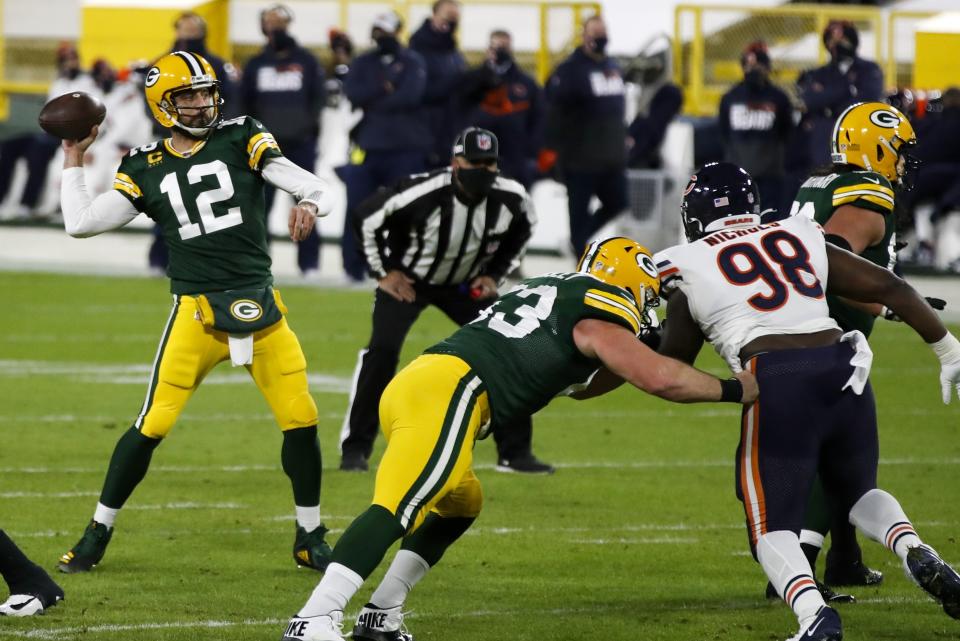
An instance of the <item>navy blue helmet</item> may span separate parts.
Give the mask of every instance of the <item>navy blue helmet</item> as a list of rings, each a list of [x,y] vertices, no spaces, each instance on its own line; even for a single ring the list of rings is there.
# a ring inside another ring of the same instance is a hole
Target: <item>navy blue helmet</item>
[[[698,172],[693,175],[684,191],[681,212],[686,238],[691,242],[728,226],[759,223],[761,214],[759,192],[753,179],[745,170],[731,163],[723,162],[714,162],[703,166]]]

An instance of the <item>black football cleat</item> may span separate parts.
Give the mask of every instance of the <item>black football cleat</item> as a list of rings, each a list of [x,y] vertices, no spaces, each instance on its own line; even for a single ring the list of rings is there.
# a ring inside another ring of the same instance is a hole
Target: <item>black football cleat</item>
[[[113,529],[95,521],[91,520],[77,544],[67,552],[60,557],[57,567],[60,572],[67,573],[78,573],[91,571],[102,559],[112,537]]]
[[[400,606],[386,609],[379,608],[371,603],[367,603],[358,616],[352,635],[353,641],[413,641],[414,637],[406,628],[403,623],[403,614]]]
[[[341,471],[362,472],[368,471],[369,465],[367,458],[362,453],[346,452],[342,454],[339,468]]]
[[[496,466],[496,471],[510,473],[516,473],[536,475],[547,475],[555,473],[555,468],[551,465],[541,461],[533,454],[529,454],[513,458],[500,458]]]
[[[324,538],[328,529],[322,524],[308,533],[302,526],[297,525],[295,542],[293,548],[293,557],[298,566],[311,568],[321,572],[325,571],[330,562],[332,550]]]
[[[10,585],[10,596],[0,606],[0,616],[24,617],[43,614],[47,610],[55,605],[64,598],[64,593],[58,584],[54,582],[46,572],[38,566],[34,566],[35,570],[26,578]]]
[[[955,619],[960,619],[960,576],[952,567],[942,560],[934,550],[925,544],[908,549],[905,567],[908,575],[913,581],[941,604],[946,614]]]
[[[865,566],[861,560],[851,564],[836,565],[827,564],[824,574],[824,582],[831,586],[873,586],[881,584],[883,580],[883,573]]]

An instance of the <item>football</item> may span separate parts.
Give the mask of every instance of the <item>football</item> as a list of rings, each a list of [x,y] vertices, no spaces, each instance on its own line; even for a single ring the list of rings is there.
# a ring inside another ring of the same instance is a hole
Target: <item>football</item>
[[[84,92],[71,92],[53,99],[46,103],[40,112],[38,120],[41,127],[50,134],[60,139],[77,140],[85,138],[94,126],[99,124],[104,120],[106,109],[100,100]]]

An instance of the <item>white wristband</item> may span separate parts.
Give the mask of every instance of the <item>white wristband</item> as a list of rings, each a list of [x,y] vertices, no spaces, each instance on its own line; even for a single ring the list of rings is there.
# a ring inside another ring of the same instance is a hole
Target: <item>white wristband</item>
[[[960,341],[949,332],[944,337],[937,341],[929,344],[937,356],[941,363],[951,363],[960,362]]]

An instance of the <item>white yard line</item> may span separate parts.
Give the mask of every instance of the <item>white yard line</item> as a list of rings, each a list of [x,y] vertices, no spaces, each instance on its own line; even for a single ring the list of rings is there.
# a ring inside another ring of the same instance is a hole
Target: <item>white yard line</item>
[[[123,385],[127,384],[146,385],[151,373],[151,365],[147,363],[131,364],[92,363],[6,359],[0,359],[0,377],[21,378],[41,376],[59,376],[68,377],[79,382]],[[350,377],[319,373],[308,374],[308,379],[313,391],[346,394],[350,388]],[[223,385],[248,384],[252,382],[249,374],[243,370],[233,371],[226,366],[214,372],[204,380],[204,385]]]
[[[687,469],[724,468],[732,465],[732,461],[727,459],[713,460],[635,461],[621,462],[599,461],[567,462],[554,463],[556,468],[573,470],[596,469],[625,470],[636,469]],[[192,466],[158,465],[150,468],[152,473],[242,473],[262,471],[273,472],[280,469],[279,465]],[[61,467],[35,466],[15,467],[0,467],[0,474],[102,474],[104,470],[103,466],[91,467]],[[944,458],[893,458],[880,460],[880,466],[960,466],[960,457],[946,457]],[[484,470],[495,470],[495,464],[475,464],[473,469]],[[323,470],[336,471],[338,467],[331,465]]]
[[[618,537],[614,538],[570,539],[569,541],[576,544],[601,545],[690,545],[699,543],[699,539],[695,538],[667,537],[640,538],[631,538]]]
[[[253,626],[258,627],[277,626],[278,630],[289,621],[285,618],[266,618],[262,619],[186,621],[164,622],[147,622],[135,624],[108,624],[14,631],[5,631],[4,635],[14,638],[31,639],[58,639],[66,636],[96,633],[131,632],[155,630],[191,630],[232,628],[242,626]],[[532,616],[545,617],[587,615],[595,616],[599,613],[622,611],[624,606],[614,604],[608,605],[596,604],[586,608],[562,608],[507,610],[496,610],[492,609],[456,612],[429,612],[421,611],[411,612],[404,617],[409,620],[417,619],[424,620],[440,619],[447,620],[521,616],[528,618]],[[659,606],[660,611],[707,611],[736,609],[755,610],[766,610],[770,606],[762,599],[745,600],[710,603],[696,602]],[[883,605],[894,605],[931,603],[929,599],[918,595],[917,597],[887,597],[858,599],[858,604]],[[344,617],[347,627],[357,617],[358,612],[349,612]]]

